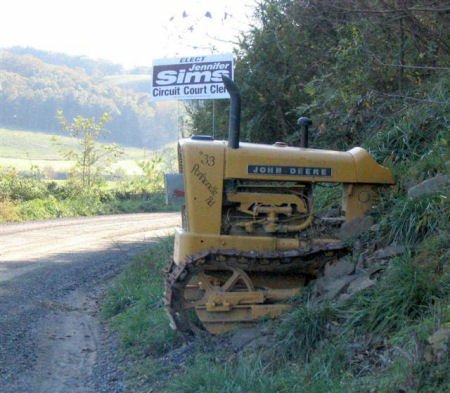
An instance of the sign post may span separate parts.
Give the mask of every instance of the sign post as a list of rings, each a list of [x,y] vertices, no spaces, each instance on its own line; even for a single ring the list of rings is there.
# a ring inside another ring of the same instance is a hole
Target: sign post
[[[229,99],[230,97],[222,81],[223,76],[233,79],[234,62],[232,54],[227,54],[223,55],[197,56],[153,60],[153,73],[151,95],[151,101],[176,100],[186,100]],[[182,174],[166,174],[165,179],[166,201],[169,203],[180,204],[184,204],[184,179]],[[215,130],[215,109],[213,100],[212,127],[214,136]]]

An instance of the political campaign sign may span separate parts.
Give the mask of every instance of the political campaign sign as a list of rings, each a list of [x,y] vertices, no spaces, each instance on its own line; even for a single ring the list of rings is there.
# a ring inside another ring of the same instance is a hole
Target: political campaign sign
[[[222,55],[198,56],[154,60],[153,65],[153,75],[151,97],[153,101],[166,100],[216,99],[230,98],[222,82],[223,75],[233,79],[233,56],[230,54]]]

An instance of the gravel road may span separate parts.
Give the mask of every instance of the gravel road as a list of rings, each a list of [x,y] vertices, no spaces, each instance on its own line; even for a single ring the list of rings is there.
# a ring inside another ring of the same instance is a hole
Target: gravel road
[[[132,257],[157,238],[165,235],[180,223],[179,215],[174,213],[142,214],[54,220],[42,222],[0,225],[0,393],[113,393],[126,391],[122,374],[114,364],[116,341],[99,319],[99,301],[110,281]]]

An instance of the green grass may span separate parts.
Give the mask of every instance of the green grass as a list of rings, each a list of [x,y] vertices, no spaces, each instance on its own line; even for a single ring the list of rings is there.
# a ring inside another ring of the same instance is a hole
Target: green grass
[[[0,157],[5,158],[39,159],[42,160],[56,160],[61,159],[59,148],[55,143],[55,139],[65,148],[75,149],[77,145],[76,138],[65,136],[61,134],[54,134],[24,130],[20,130],[0,128]],[[141,159],[147,156],[145,152],[141,149],[129,147],[123,147],[125,151],[125,158],[130,159]]]
[[[402,391],[413,393],[445,392],[450,380],[450,360],[433,363],[425,359],[418,348],[425,345],[429,336],[450,320],[448,308],[450,292],[450,272],[448,248],[445,236],[439,233],[422,241],[415,251],[398,258],[391,263],[377,285],[363,291],[338,308],[332,304],[319,305],[308,302],[307,291],[294,302],[293,310],[276,321],[265,321],[264,331],[272,332],[273,344],[251,352],[234,353],[220,341],[196,342],[182,362],[170,360],[182,344],[180,337],[169,328],[162,302],[163,269],[172,252],[172,238],[164,239],[126,268],[109,292],[104,308],[104,314],[121,338],[124,356],[132,366],[129,370],[129,384],[135,392],[154,391],[172,393],[331,393],[360,393],[364,392],[391,393]]]
[[[167,388],[166,392],[175,393],[181,392],[186,393],[259,393],[286,392],[274,377],[269,374],[265,373],[263,363],[256,361],[251,362],[251,367],[247,364],[237,362],[236,367],[214,360],[218,354],[214,353],[212,354],[199,354],[192,359],[188,365],[186,372],[181,376],[172,380]]]
[[[161,153],[153,155],[150,161],[136,163],[131,160],[123,160],[110,168],[102,168],[102,176],[95,179],[95,185],[89,189],[82,189],[80,178],[77,173],[71,173],[68,180],[51,180],[58,170],[66,171],[73,168],[71,162],[63,162],[64,168],[59,167],[53,168],[46,166],[42,169],[35,165],[37,160],[16,159],[27,167],[22,170],[15,165],[0,166],[0,222],[23,221],[42,219],[120,213],[148,212],[161,211],[172,211],[175,207],[166,205],[163,190],[163,173],[170,170],[173,147],[168,146]],[[140,172],[128,177],[126,172]],[[45,165],[50,165],[57,161],[45,161]],[[112,175],[114,180],[105,180]],[[127,165],[128,169],[124,169],[121,165]],[[135,167],[130,169],[131,164]]]
[[[436,299],[448,297],[448,276],[434,272],[433,263],[423,264],[419,263],[409,255],[405,255],[393,261],[393,262],[377,286],[370,289],[356,296],[351,300],[351,304],[347,310],[348,315],[345,323],[347,330],[364,334],[381,335],[387,336],[398,331],[408,324],[427,316],[433,309]]]
[[[12,129],[0,128],[0,167],[14,167],[19,170],[29,170],[31,166],[36,166],[43,170],[59,172],[67,172],[73,165],[72,161],[65,160],[61,153],[61,147],[64,149],[77,149],[77,143],[75,138],[65,136],[46,133]],[[149,152],[142,149],[127,147],[123,147],[124,154],[118,163],[114,164],[112,168],[113,171],[120,167],[126,174],[142,173],[135,161],[149,158]]]
[[[104,196],[87,194],[73,195],[66,198],[58,198],[52,195],[47,195],[36,199],[20,201],[0,200],[0,223],[39,220],[58,218],[88,216],[107,214],[123,214],[149,212],[174,211],[178,209],[176,206],[166,205],[162,193],[154,193],[145,199],[129,200],[104,199]]]
[[[49,134],[38,132],[0,128],[0,138],[1,142],[0,147],[0,158],[7,158],[22,159],[26,160],[30,159],[51,160],[61,160],[61,157],[53,139],[56,135]],[[75,139],[67,137],[58,137],[63,145],[68,148],[76,148],[76,143]]]
[[[166,384],[176,370],[172,364],[163,360],[164,355],[182,344],[181,337],[169,327],[169,321],[162,302],[163,290],[163,270],[171,256],[172,251],[173,237],[168,237],[150,245],[147,251],[137,257],[117,278],[108,291],[102,309],[102,313],[105,320],[109,321],[111,328],[119,335],[122,345],[121,356],[125,359],[127,372],[127,383],[129,391],[136,392],[148,391],[149,386],[155,387]]]
[[[384,219],[384,224],[389,231],[388,236],[391,242],[396,242],[404,244],[414,245],[440,231],[446,230],[450,230],[449,218],[450,212],[449,186],[446,190],[430,195],[426,195],[413,200],[412,199],[400,198],[396,199],[390,211],[390,215]]]
[[[40,199],[36,199],[20,203],[17,208],[20,219],[20,221],[41,220],[45,219],[69,217],[90,216],[109,213],[112,212],[107,204],[102,203],[96,196],[90,196],[88,195],[59,200],[50,195],[48,197]],[[0,214],[0,223],[2,220],[2,214]]]
[[[123,343],[132,353],[146,356],[151,355],[161,355],[180,344],[180,338],[169,326],[169,322],[162,302],[163,290],[163,269],[166,265],[171,255],[171,246],[174,238],[166,238],[149,248],[148,252],[141,255],[120,275],[115,283],[108,292],[107,299],[103,307],[103,314],[105,318],[111,321],[112,326],[118,333]]]
[[[281,321],[276,329],[276,342],[274,348],[273,358],[279,360],[280,358],[286,361],[290,359],[302,359],[306,361],[310,358],[319,344],[327,337],[330,324],[331,321],[336,320],[337,312],[334,308],[329,305],[322,305],[312,304],[303,298],[301,303],[295,305],[293,311],[287,314]]]
[[[146,183],[141,186],[145,188],[129,188],[122,182],[110,182],[106,184],[100,183],[88,191],[78,187],[70,181],[46,181],[43,173],[35,168],[24,174],[10,168],[0,168],[0,222],[21,221],[66,217],[85,216],[104,214],[167,211],[173,211],[175,207],[165,203],[165,197],[159,186],[152,192],[146,192],[145,196],[138,195],[145,191]]]
[[[280,367],[275,371],[266,365],[263,354],[259,353],[250,356],[241,354],[231,360],[223,356],[223,351],[217,351],[210,353],[201,353],[194,355],[185,369],[184,373],[171,380],[163,391],[169,393],[195,393],[199,392],[206,393],[341,393],[348,393],[354,391],[350,385],[350,379],[345,376],[336,379],[339,369],[339,362],[336,356],[338,352],[334,346],[329,346],[325,354],[308,364],[290,363],[280,363]]]

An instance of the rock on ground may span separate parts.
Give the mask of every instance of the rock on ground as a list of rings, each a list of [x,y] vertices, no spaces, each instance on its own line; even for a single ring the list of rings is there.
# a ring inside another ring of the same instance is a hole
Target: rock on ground
[[[441,191],[446,185],[450,184],[450,175],[441,175],[428,179],[408,189],[408,197],[412,199],[418,198],[422,196],[432,194]]]

